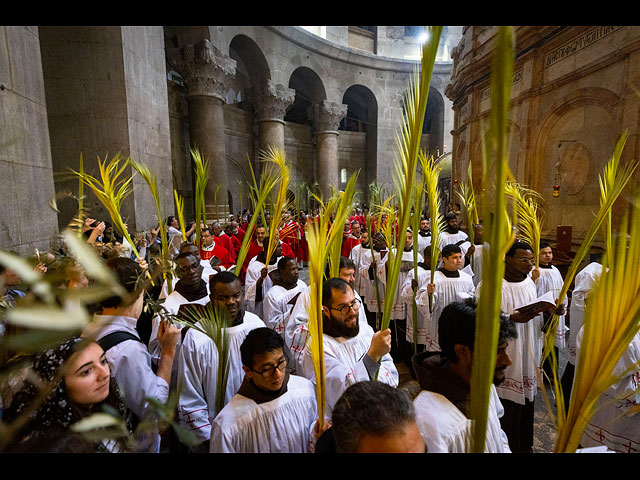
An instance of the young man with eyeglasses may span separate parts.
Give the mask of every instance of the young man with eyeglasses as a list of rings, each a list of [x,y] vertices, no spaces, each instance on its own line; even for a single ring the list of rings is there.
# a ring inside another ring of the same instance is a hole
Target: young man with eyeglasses
[[[212,422],[217,414],[216,397],[218,385],[218,370],[219,354],[216,345],[210,337],[195,328],[189,328],[184,336],[178,355],[178,364],[179,380],[182,384],[178,405],[180,424],[193,432],[201,444],[191,450],[197,452],[205,452],[209,450],[209,442]],[[229,325],[225,330],[228,341],[228,362],[229,368],[225,391],[225,403],[229,402],[240,386],[244,376],[240,359],[240,346],[249,332],[254,329],[264,327],[264,322],[254,314],[245,311],[243,307],[242,287],[239,279],[234,273],[226,271],[212,276],[210,280],[210,301],[212,306],[227,312]]]
[[[331,278],[324,283],[322,300],[323,322],[323,344],[325,359],[325,384],[326,392],[325,415],[329,416],[335,404],[347,387],[357,382],[367,380],[378,380],[397,388],[399,376],[398,372],[389,353],[391,349],[391,332],[389,328],[374,333],[370,326],[359,321],[359,311],[362,306],[349,283],[340,278]],[[302,374],[313,382],[316,382],[311,351],[306,349],[302,364]]]
[[[535,263],[532,247],[522,241],[515,241],[505,256],[505,268],[502,286],[502,298],[501,309],[516,326],[517,340],[510,342],[506,352],[513,362],[505,371],[505,381],[496,388],[505,411],[501,421],[502,428],[508,437],[511,451],[515,453],[532,453],[533,439],[534,405],[538,385],[537,378],[544,340],[542,313],[547,307],[523,309],[538,299],[536,286],[529,274]],[[482,282],[479,282],[476,294],[481,295]]]
[[[215,418],[211,432],[210,453],[304,453],[309,451],[311,433],[317,417],[317,404],[314,386],[308,379],[287,373],[288,358],[284,350],[284,342],[281,336],[270,328],[258,328],[249,332],[240,347],[242,366],[245,376],[237,393]]]

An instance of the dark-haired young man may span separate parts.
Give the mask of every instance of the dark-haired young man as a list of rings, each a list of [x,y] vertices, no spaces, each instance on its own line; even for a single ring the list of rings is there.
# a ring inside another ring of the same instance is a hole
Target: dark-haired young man
[[[245,375],[238,392],[216,417],[212,426],[210,446],[210,452],[217,453],[304,453],[309,451],[309,441],[313,425],[317,418],[317,405],[314,386],[308,379],[287,373],[288,359],[284,351],[284,341],[280,335],[269,327],[253,329],[248,333],[240,347],[242,365]]]
[[[443,309],[439,322],[439,342],[442,352],[427,352],[416,354],[413,358],[413,366],[420,384],[423,390],[413,402],[416,408],[418,425],[430,452],[449,453],[461,453],[469,451],[470,429],[469,413],[470,401],[470,385],[474,354],[476,311],[474,298],[459,302],[453,302]],[[510,452],[507,439],[501,428],[499,419],[503,413],[503,408],[497,394],[495,387],[504,381],[506,368],[512,363],[506,351],[510,339],[515,339],[517,334],[514,324],[505,315],[501,317],[494,377],[490,399],[485,452],[492,453]]]
[[[436,270],[432,282],[435,286],[435,293],[438,300],[433,302],[433,310],[430,318],[427,323],[428,324],[426,349],[429,351],[439,351],[438,338],[438,333],[439,317],[443,309],[450,303],[460,301],[474,296],[475,292],[475,288],[472,277],[466,273],[460,270],[464,262],[462,250],[459,246],[452,244],[448,244],[441,250],[443,265]],[[428,295],[424,295],[421,302],[424,306],[425,302],[428,308]]]
[[[359,320],[360,301],[355,295],[351,286],[341,278],[331,278],[324,283],[322,303],[323,319],[323,344],[325,359],[326,414],[330,414],[336,401],[348,386],[356,382],[375,379],[396,387],[398,383],[398,372],[389,353],[391,348],[391,329],[382,330],[374,333],[370,326],[362,324]],[[302,366],[302,374],[315,383],[315,375],[311,350],[306,348]]]
[[[208,451],[211,426],[211,422],[218,412],[216,404],[216,396],[218,385],[218,370],[219,352],[212,339],[195,328],[189,328],[184,336],[180,350],[178,363],[179,379],[183,383],[178,405],[180,423],[186,428],[192,430],[201,443],[195,451]],[[220,272],[210,278],[210,303],[222,312],[226,312],[229,325],[225,330],[228,340],[228,355],[229,369],[225,392],[225,404],[237,391],[244,376],[240,359],[240,345],[250,330],[265,326],[261,319],[243,309],[242,290],[239,278],[231,272]]]
[[[267,326],[273,329],[284,338],[286,325],[290,314],[299,294],[304,291],[307,287],[306,283],[299,279],[299,273],[297,260],[293,258],[282,256],[278,262],[277,267],[278,274],[266,295],[263,302],[263,320]]]

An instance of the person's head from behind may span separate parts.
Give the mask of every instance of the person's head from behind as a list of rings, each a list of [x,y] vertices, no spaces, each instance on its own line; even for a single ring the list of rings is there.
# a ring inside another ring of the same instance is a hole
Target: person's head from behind
[[[339,337],[352,338],[358,335],[359,331],[359,323],[358,325],[360,303],[356,297],[352,288],[344,279],[337,278],[331,278],[324,282],[322,293],[322,310],[324,315],[323,328],[325,333],[335,337]]]
[[[426,449],[415,420],[415,412],[413,404],[405,392],[378,381],[363,381],[352,385],[346,389],[333,408],[331,424],[338,453],[424,453]]]
[[[473,297],[462,302],[454,302],[444,307],[438,322],[438,338],[442,354],[453,366],[454,371],[466,381],[470,382],[475,338],[476,308],[476,302]],[[494,372],[494,384],[499,385],[504,379],[505,368],[512,364],[506,350],[509,340],[517,338],[517,333],[514,325],[506,315],[501,315],[496,362]]]
[[[277,391],[282,387],[285,377],[285,373],[288,360],[284,352],[284,341],[281,335],[271,328],[265,327],[251,330],[245,338],[240,347],[242,366],[246,376],[259,388],[270,391]]]
[[[210,291],[210,300],[216,308],[225,308],[228,312],[233,323],[237,323],[242,320],[239,317],[242,310],[242,286],[238,277],[232,271],[222,271],[210,277],[209,283]]]
[[[442,250],[442,256],[444,269],[450,271],[455,271],[460,269],[463,265],[463,258],[462,251],[460,247],[454,244],[449,244],[444,246]]]
[[[105,263],[106,267],[114,273],[119,284],[125,289],[125,296],[112,296],[101,302],[103,309],[108,310],[113,314],[116,310],[126,316],[138,318],[142,311],[144,290],[140,286],[140,279],[143,273],[142,269],[138,263],[130,258],[122,257],[115,257],[108,259]]]

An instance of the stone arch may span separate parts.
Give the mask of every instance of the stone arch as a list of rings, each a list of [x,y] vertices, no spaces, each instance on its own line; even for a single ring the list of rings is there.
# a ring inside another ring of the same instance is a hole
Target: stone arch
[[[444,100],[441,93],[436,88],[432,87],[429,90],[423,126],[423,135],[429,135],[429,142],[428,147],[429,153],[435,155],[444,153]]]
[[[357,150],[353,150],[351,154],[341,155],[339,169],[347,168],[347,179],[356,171],[361,170],[356,185],[357,191],[368,192],[367,186],[376,178],[377,148],[378,129],[377,125],[378,115],[378,101],[374,94],[368,87],[361,84],[354,84],[349,87],[343,95],[341,104],[347,105],[347,113],[344,119],[340,122],[341,142],[349,142],[351,146],[358,146]],[[368,201],[362,197],[361,202]]]
[[[295,90],[295,99],[285,116],[285,121],[300,124],[311,125],[310,109],[314,104],[318,104],[327,99],[326,90],[320,77],[313,69],[306,67],[299,67],[292,72],[288,87]]]
[[[263,81],[271,78],[270,70],[266,59],[262,51],[255,41],[246,35],[239,34],[232,39],[229,45],[229,57],[236,61],[236,73],[234,78],[230,82],[229,87],[235,91],[240,99],[237,103],[240,108],[248,109],[247,99],[251,97],[251,91],[252,87]]]
[[[621,133],[617,107],[621,99],[609,90],[597,87],[588,87],[574,91],[550,105],[544,114],[537,130],[533,135],[532,150],[526,166],[527,178],[533,188],[543,196],[545,211],[545,222],[543,234],[553,236],[556,225],[572,225],[574,242],[581,241],[593,218],[593,212],[599,208],[599,190],[598,177],[609,158]],[[560,197],[553,198],[553,186],[557,183],[555,178],[559,178]],[[613,208],[614,224],[623,209]]]

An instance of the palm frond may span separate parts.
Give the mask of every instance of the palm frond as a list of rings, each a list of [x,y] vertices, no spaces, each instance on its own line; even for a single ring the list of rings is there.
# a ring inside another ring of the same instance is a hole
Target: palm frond
[[[574,452],[579,445],[584,429],[596,410],[598,398],[610,387],[619,381],[626,372],[613,373],[620,358],[640,329],[640,271],[637,267],[640,260],[640,209],[634,205],[631,217],[631,226],[629,230],[628,214],[624,217],[617,243],[612,239],[611,244],[612,251],[604,258],[601,276],[590,296],[585,311],[582,342],[579,350],[569,409],[566,420],[560,418],[555,452]]]
[[[483,188],[482,205],[484,234],[482,239],[489,246],[483,250],[482,286],[480,290],[476,312],[476,330],[474,344],[474,352],[483,352],[483,355],[475,355],[472,369],[470,418],[472,419],[472,451],[478,453],[483,452],[486,438],[488,412],[492,380],[494,375],[501,308],[502,281],[504,274],[504,253],[514,239],[507,225],[507,200],[504,190],[504,186],[508,177],[508,147],[507,122],[514,61],[514,45],[513,32],[510,27],[499,27],[492,64],[491,83],[491,106],[488,144],[483,144]]]
[[[435,271],[437,267],[440,254],[440,236],[445,227],[445,222],[441,210],[440,195],[438,185],[440,168],[435,162],[433,156],[428,157],[426,153],[421,150],[419,156],[422,167],[423,175],[423,181],[429,206],[431,230],[431,261],[430,265],[431,271],[431,279],[435,279]],[[433,295],[429,294],[429,306],[431,312],[433,308]]]
[[[188,307],[184,309],[184,317],[180,319],[174,317],[173,320],[196,330],[206,335],[212,340],[216,347],[218,354],[218,366],[215,404],[216,406],[216,412],[220,412],[225,404],[226,391],[230,368],[230,361],[229,338],[227,330],[231,325],[230,317],[226,308],[215,305],[214,302],[210,302],[203,306],[198,306]]]
[[[563,302],[583,259],[589,251],[596,236],[604,224],[609,218],[612,207],[630,180],[639,163],[637,160],[628,163],[620,169],[619,162],[627,137],[627,132],[623,132],[617,143],[611,158],[604,168],[599,178],[601,194],[600,208],[585,235],[583,241],[577,251],[567,272],[561,289],[559,293],[558,304]],[[541,359],[541,365],[550,355],[553,350],[554,340],[559,318],[555,313],[551,318],[545,338],[544,350]],[[561,386],[554,371],[554,387],[556,392],[558,405],[558,426],[562,425],[565,420],[565,412]],[[607,242],[611,249],[611,240],[610,236]]]
[[[104,205],[108,212],[114,225],[128,241],[136,258],[140,259],[139,254],[131,238],[120,213],[122,205],[124,201],[132,191],[132,176],[121,178],[129,164],[128,160],[120,158],[120,154],[116,154],[109,162],[103,161],[98,156],[98,165],[100,174],[99,179],[83,171],[81,172],[71,171],[78,176],[81,181],[91,189],[98,200]]]
[[[197,148],[189,148],[194,162],[195,186],[194,190],[195,204],[196,239],[196,245],[201,245],[201,223],[207,226],[206,213],[206,199],[205,195],[209,177],[209,159],[204,159]]]
[[[467,218],[468,234],[471,244],[474,244],[474,230],[473,226],[478,224],[479,220],[472,175],[472,163],[469,161],[468,170],[468,176],[466,181],[459,183],[456,193],[465,208],[465,213]]]
[[[541,240],[542,223],[540,210],[535,198],[540,196],[534,191],[526,188],[514,181],[507,181],[505,189],[506,194],[512,201],[512,206],[518,231],[517,237],[531,246],[534,256],[535,268],[539,268],[540,239]]]
[[[184,200],[179,194],[175,188],[174,190],[174,196],[176,208],[176,214],[178,218],[180,226],[183,242],[187,241],[186,232],[186,227],[184,219]],[[159,217],[160,220],[165,217]]]
[[[287,204],[287,191],[290,181],[290,169],[286,163],[284,153],[275,147],[271,146],[265,151],[261,153],[263,161],[272,163],[277,168],[279,187],[271,215],[271,222],[269,230],[269,243],[268,248],[265,252],[265,262],[268,265],[277,247],[278,233],[278,226],[281,222],[282,214]]]
[[[432,73],[442,29],[441,26],[426,27],[427,40],[422,44],[420,76],[416,71],[411,79],[404,103],[404,113],[401,123],[401,133],[395,137],[398,149],[394,164],[395,168],[394,183],[396,191],[397,211],[397,231],[404,235],[410,222],[412,199],[412,191],[416,176],[424,119]],[[402,256],[399,251],[387,264],[387,282],[385,290],[385,302],[381,325],[381,329],[386,329],[390,323],[391,314],[396,294],[396,290],[401,264]]]
[[[342,243],[342,232],[346,221],[352,208],[355,194],[355,185],[359,174],[359,170],[350,177],[344,191],[337,192],[329,203],[332,204],[328,211],[333,211],[335,216],[328,235],[329,251],[329,264],[330,272],[332,277],[338,277]]]

